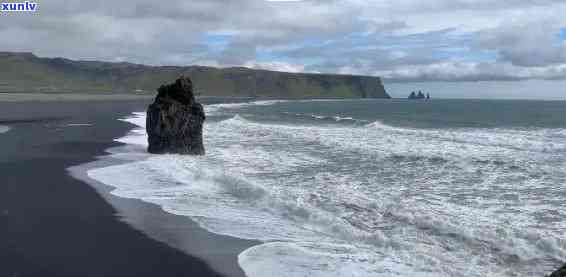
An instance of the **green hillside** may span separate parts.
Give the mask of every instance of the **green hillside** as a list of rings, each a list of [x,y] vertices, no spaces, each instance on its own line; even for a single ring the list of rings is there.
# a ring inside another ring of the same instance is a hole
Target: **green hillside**
[[[54,93],[58,92],[87,93],[131,93],[154,94],[157,87],[170,82],[182,75],[190,76],[193,80],[197,94],[204,96],[230,96],[288,98],[321,97],[366,98],[389,98],[379,78],[362,76],[319,74],[288,73],[244,68],[232,68],[220,69],[211,67],[195,66],[180,67],[176,66],[150,66],[127,63],[113,63],[93,61],[76,61],[60,58],[40,58],[30,53],[0,52],[0,92],[33,92]]]

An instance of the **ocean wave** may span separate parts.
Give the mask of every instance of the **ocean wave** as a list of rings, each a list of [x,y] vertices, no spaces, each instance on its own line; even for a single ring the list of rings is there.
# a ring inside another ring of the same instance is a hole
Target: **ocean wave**
[[[416,228],[415,232],[424,233],[431,237],[437,237],[439,241],[443,241],[447,246],[464,244],[471,257],[478,253],[488,253],[494,261],[501,265],[507,266],[509,262],[528,271],[534,264],[538,265],[563,260],[566,255],[566,240],[548,234],[544,232],[528,230],[515,226],[508,221],[509,226],[503,226],[501,221],[492,217],[489,211],[483,211],[442,201],[435,203],[437,208],[423,207],[419,204],[408,207],[404,205],[388,209],[386,214],[393,224],[400,224]]]
[[[414,130],[406,128],[395,127],[390,125],[385,124],[382,122],[378,120],[366,125],[366,127],[371,128],[386,130],[392,131],[403,132],[412,132],[417,130]]]
[[[348,244],[330,243],[324,243],[268,242],[248,249],[239,255],[238,260],[247,276],[277,277],[306,276],[320,277],[333,276],[349,276],[356,277],[379,276],[422,276],[427,277],[438,276],[438,274],[416,269],[418,267],[408,265],[393,256],[382,253],[375,253],[370,250],[360,251],[360,248]],[[420,265],[419,261],[415,260],[413,265]]]
[[[296,113],[284,112],[284,114],[300,117],[312,118],[312,119],[325,121],[340,122],[346,121],[347,122],[362,123],[366,123],[367,121],[368,120],[356,119],[355,118],[348,116],[329,116],[313,114],[301,113]]]
[[[206,110],[207,114],[211,115],[215,115],[224,114],[232,110],[239,109],[252,106],[269,106],[284,103],[297,102],[295,103],[308,102],[324,102],[347,101],[355,101],[351,99],[342,99],[338,100],[328,99],[313,99],[291,100],[279,100],[275,99],[273,100],[260,100],[247,102],[233,103],[226,103],[205,105]],[[353,118],[349,117],[332,116],[336,121],[345,120],[353,120]]]
[[[0,125],[0,134],[8,132],[11,128],[8,126]]]
[[[541,202],[541,194],[547,202],[562,201],[555,188],[540,185],[547,177],[550,182],[565,178],[566,163],[540,149],[546,147],[563,148],[566,143],[543,133],[519,132],[515,130],[423,130],[389,126],[380,122],[362,126],[333,124],[317,126],[288,125],[257,122],[238,114],[228,119],[205,124],[208,151],[205,157],[191,157],[176,155],[155,156],[134,152],[138,160],[127,164],[90,170],[89,176],[116,188],[112,193],[121,197],[141,199],[159,205],[168,212],[191,217],[210,232],[236,237],[260,240],[264,242],[239,254],[239,262],[247,276],[521,276],[539,275],[556,260],[566,259],[566,245],[559,235],[566,226],[561,222],[552,223],[552,229],[532,229],[539,224],[536,213],[551,209],[552,205]],[[140,127],[117,141],[145,147],[145,114],[139,113],[124,120]],[[509,170],[510,165],[521,164],[521,170]],[[530,175],[541,172],[553,172],[536,178]]]
[[[538,128],[525,130],[521,129],[485,128],[453,128],[431,129],[423,129],[403,127],[397,127],[385,124],[380,121],[376,121],[365,126],[368,128],[376,129],[403,134],[410,137],[417,137],[426,144],[426,140],[438,140],[463,144],[472,144],[480,146],[502,148],[513,150],[542,152],[547,153],[566,152],[566,143],[557,143],[563,134],[566,134],[563,129],[542,129]]]
[[[73,123],[64,125],[66,127],[88,127],[93,125],[94,124],[86,123]]]
[[[289,100],[260,100],[256,101],[236,103],[227,103],[215,104],[205,105],[206,113],[213,116],[220,115],[224,114],[230,110],[239,109],[252,106],[265,106],[276,105],[274,104],[289,102]]]

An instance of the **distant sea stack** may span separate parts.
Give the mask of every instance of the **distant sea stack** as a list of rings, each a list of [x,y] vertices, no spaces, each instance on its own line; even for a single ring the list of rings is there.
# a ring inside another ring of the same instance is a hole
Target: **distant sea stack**
[[[428,99],[426,100],[430,99],[430,94],[427,93],[425,97],[425,95],[422,91],[418,91],[418,93],[417,93],[413,91],[409,96],[408,99],[413,100],[417,100]]]
[[[153,104],[148,107],[147,114],[146,129],[148,136],[148,152],[155,154],[174,153],[192,155],[204,155],[205,151],[203,143],[203,135],[202,130],[205,117],[203,106],[195,101],[193,90],[193,85],[190,78],[182,76],[172,84],[166,85],[162,85],[158,90],[158,94]]]

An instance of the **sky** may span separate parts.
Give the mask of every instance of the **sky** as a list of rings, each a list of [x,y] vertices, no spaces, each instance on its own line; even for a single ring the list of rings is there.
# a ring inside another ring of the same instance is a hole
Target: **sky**
[[[0,51],[17,51],[34,52],[37,56],[138,63],[154,65],[205,65],[223,67],[240,66],[281,71],[372,75],[382,77],[386,86],[396,96],[403,97],[409,89],[422,89],[443,97],[533,98],[566,99],[566,4],[564,0],[310,0],[288,2],[259,0],[168,0],[159,1],[137,0],[104,1],[88,0],[38,0],[39,10],[34,13],[0,13]]]

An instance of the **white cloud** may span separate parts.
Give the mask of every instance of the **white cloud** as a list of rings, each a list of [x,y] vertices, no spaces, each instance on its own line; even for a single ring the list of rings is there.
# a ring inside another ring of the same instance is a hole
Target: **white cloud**
[[[517,80],[540,79],[552,80],[553,79],[566,79],[566,64],[535,67],[520,67],[507,62],[442,62],[429,65],[415,66],[408,66],[403,68],[399,68],[389,71],[381,72],[384,77],[392,81],[401,82],[412,81],[410,82],[431,81],[475,81],[498,80]]]
[[[555,37],[560,30],[566,27],[566,3],[562,0],[396,0],[308,0],[290,3],[277,3],[258,0],[175,0],[164,2],[145,0],[101,1],[83,0],[50,0],[40,2],[40,11],[32,15],[19,14],[2,16],[0,28],[0,48],[7,51],[31,51],[44,56],[60,56],[82,59],[123,60],[138,63],[184,65],[196,63],[223,66],[246,66],[284,71],[332,72],[350,74],[354,73],[380,75],[401,81],[428,80],[527,79],[531,78],[552,79],[565,79],[566,45]],[[209,36],[221,36],[225,47],[211,46]],[[486,53],[495,53],[491,59]]]
[[[566,41],[562,41],[557,35],[560,32],[561,26],[555,22],[548,21],[544,21],[531,24],[520,23],[501,27],[484,31],[481,34],[479,43],[480,47],[491,49],[498,51],[502,61],[510,62],[515,65],[528,67],[549,65],[566,63]]]
[[[276,71],[290,72],[295,73],[304,72],[305,70],[305,66],[300,64],[293,64],[285,62],[277,62],[279,61],[268,62],[248,61],[243,64],[243,66],[256,69],[260,69]]]

